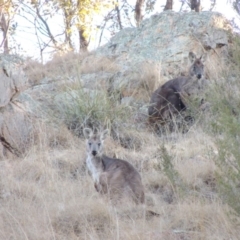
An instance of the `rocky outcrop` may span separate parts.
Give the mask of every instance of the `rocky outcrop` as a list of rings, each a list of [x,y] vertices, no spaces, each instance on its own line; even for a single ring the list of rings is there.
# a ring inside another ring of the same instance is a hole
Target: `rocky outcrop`
[[[19,57],[12,55],[7,55],[1,54],[0,57],[0,80],[1,78],[0,85],[0,108],[5,107],[11,100],[17,94],[21,91],[26,88],[28,81],[22,69],[23,61]]]
[[[10,152],[15,155],[19,156],[23,153],[27,146],[27,144],[31,130],[28,117],[24,109],[24,105],[16,104],[15,102],[20,92],[27,88],[28,81],[22,69],[23,61],[19,57],[11,55],[5,55],[1,54],[0,57],[0,156],[4,156],[6,152]]]
[[[97,89],[111,93],[120,97],[121,104],[129,105],[137,110],[137,114],[132,118],[139,123],[146,122],[148,114],[149,99],[154,90],[167,81],[176,77],[187,75],[190,63],[188,56],[190,51],[195,53],[199,58],[202,54],[207,54],[207,59],[205,63],[205,74],[206,78],[203,82],[205,87],[211,82],[211,77],[216,75],[225,66],[228,53],[228,48],[230,43],[229,38],[232,28],[230,23],[222,14],[215,12],[181,12],[165,11],[161,13],[144,20],[138,28],[130,28],[124,29],[118,33],[105,45],[90,54],[82,63],[81,86],[92,90]],[[194,96],[188,96],[187,102],[192,100],[201,102],[204,97],[204,88],[199,89],[193,89]]]
[[[213,12],[200,12],[178,13],[171,11],[166,11],[144,20],[138,28],[130,28],[124,29],[117,34],[104,46],[89,54],[81,63],[81,74],[77,71],[71,71],[67,80],[57,70],[55,78],[50,81],[47,76],[39,85],[27,89],[28,81],[22,70],[22,60],[14,56],[0,55],[0,153],[11,152],[16,155],[21,155],[28,148],[34,129],[34,119],[46,117],[52,111],[56,111],[57,119],[61,119],[63,110],[72,105],[75,95],[79,95],[79,91],[90,97],[103,92],[116,92],[121,104],[131,105],[140,110],[138,115],[133,118],[138,122],[143,122],[147,114],[146,111],[151,93],[161,84],[170,79],[185,74],[188,68],[188,57],[189,51],[193,51],[198,56],[206,52],[208,57],[206,66],[207,74],[211,76],[211,71],[217,72],[217,67],[224,62],[228,49],[229,42],[228,38],[231,27],[229,23],[221,14]]]
[[[198,13],[194,12],[181,12],[165,11],[141,22],[140,28],[130,28],[124,29],[117,34],[105,46],[98,48],[91,58],[95,55],[104,58],[112,59],[117,66],[119,70],[106,79],[115,88],[121,89],[124,96],[132,96],[133,92],[137,92],[145,85],[150,92],[154,90],[158,85],[168,80],[177,76],[186,74],[188,67],[188,57],[189,51],[194,51],[198,56],[206,52],[208,56],[208,62],[222,62],[226,56],[228,45],[228,32],[231,31],[231,26],[228,20],[222,14],[215,12],[202,12]],[[207,73],[212,70],[207,67]]]
[[[182,61],[182,59],[190,50],[199,53],[212,49],[216,49],[219,53],[218,49],[228,45],[227,31],[232,29],[228,20],[224,16],[219,13],[213,12],[203,12],[199,13],[193,12],[186,13],[182,12],[165,11],[148,19],[144,20],[139,28],[132,28],[124,29],[111,39],[109,43],[97,50],[97,53],[102,54],[105,56],[110,56],[117,55],[116,60],[121,63],[123,56],[126,56],[125,61],[141,62],[143,60],[148,60],[162,62],[165,64],[175,62]]]

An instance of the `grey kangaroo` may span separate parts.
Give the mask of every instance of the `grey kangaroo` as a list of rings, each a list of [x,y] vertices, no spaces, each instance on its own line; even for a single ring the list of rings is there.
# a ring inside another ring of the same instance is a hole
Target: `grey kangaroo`
[[[172,116],[178,114],[186,109],[184,102],[184,98],[192,94],[197,87],[198,90],[201,86],[201,81],[203,77],[204,71],[204,66],[205,56],[203,57],[197,58],[193,52],[189,52],[189,58],[192,64],[189,70],[188,76],[182,76],[168,81],[157,89],[152,95],[150,101],[150,105],[148,109],[149,119],[149,123],[155,123],[159,121],[163,124],[168,118],[172,118]]]
[[[86,128],[82,131],[87,140],[87,167],[91,174],[94,181],[94,185],[96,190],[102,194],[109,194],[111,200],[112,199],[118,200],[124,195],[130,197],[137,203],[144,203],[144,190],[140,174],[129,162],[120,159],[110,158],[103,154],[103,146],[104,140],[108,134],[108,130],[107,129],[99,133],[94,133],[90,128]]]

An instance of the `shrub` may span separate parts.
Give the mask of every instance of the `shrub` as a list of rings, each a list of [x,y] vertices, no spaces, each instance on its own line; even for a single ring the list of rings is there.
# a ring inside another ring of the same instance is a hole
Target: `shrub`
[[[97,128],[109,127],[111,129],[117,129],[122,126],[124,122],[132,122],[128,120],[130,120],[134,110],[132,107],[122,104],[118,100],[118,93],[110,93],[104,90],[94,90],[83,88],[79,85],[76,87],[66,89],[60,94],[55,97],[55,101],[57,105],[58,115],[60,115],[69,128],[78,136],[82,135],[82,130],[84,127]]]
[[[240,215],[240,190],[239,192],[240,183],[240,113],[239,109],[240,105],[240,85],[239,78],[240,74],[239,70],[240,62],[240,52],[230,49],[231,57],[230,59],[231,63],[226,69],[225,73],[222,74],[223,77],[218,79],[214,85],[210,88],[208,96],[211,106],[211,113],[208,118],[210,128],[208,129],[214,136],[217,149],[217,155],[215,155],[215,161],[219,169],[216,173],[217,178],[217,189],[222,200],[227,203]],[[236,38],[233,43],[232,49],[240,49],[240,39]]]

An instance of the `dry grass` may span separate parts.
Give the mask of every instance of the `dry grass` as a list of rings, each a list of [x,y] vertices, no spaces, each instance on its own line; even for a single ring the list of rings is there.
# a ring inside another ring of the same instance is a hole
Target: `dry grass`
[[[61,123],[37,122],[32,145],[24,158],[8,158],[0,162],[0,223],[1,227],[0,239],[54,239],[58,240],[73,239],[125,239],[129,240],[142,239],[184,240],[215,239],[239,239],[240,221],[236,214],[223,200],[218,192],[216,174],[220,166],[216,161],[219,156],[219,150],[215,137],[210,130],[210,126],[216,115],[212,106],[217,92],[215,87],[210,86],[206,99],[213,95],[209,110],[203,113],[197,109],[196,123],[184,134],[180,131],[171,132],[165,131],[164,135],[157,135],[143,124],[134,122],[129,113],[135,114],[135,111],[128,111],[118,102],[112,102],[104,101],[110,97],[103,92],[96,98],[98,92],[76,92],[79,83],[71,84],[65,84],[55,91],[64,93],[67,88],[71,94],[78,96],[77,101],[79,109],[75,106],[71,109],[72,100],[65,104],[65,98],[59,104],[59,117],[63,118],[64,113],[69,116],[76,110],[78,119],[75,121],[82,126],[87,116],[96,117],[97,124],[108,125],[111,129],[111,135],[105,142],[105,151],[107,155],[127,160],[135,166],[141,174],[146,194],[146,206],[136,206],[126,200],[115,206],[111,205],[107,198],[98,194],[94,188],[92,180],[87,171],[85,161],[86,156],[85,147],[85,140],[81,138],[81,129],[77,137]],[[90,56],[86,57],[70,54],[61,57],[57,56],[45,66],[33,65],[33,80],[36,84],[42,76],[57,79],[57,74],[63,78],[73,75],[80,78],[81,74],[92,73],[100,74],[103,70],[107,72],[114,73],[119,70],[113,59]],[[121,90],[124,96],[133,96],[147,104],[151,93],[163,79],[159,75],[159,66],[149,62],[135,68],[131,74],[132,86],[138,86],[132,91],[127,85]],[[217,82],[218,87],[226,89],[224,98],[231,100],[229,105],[237,109],[237,104],[232,100],[238,98],[238,91],[233,91],[232,85],[227,83],[222,76],[229,75],[230,70],[221,66],[218,62],[208,60],[207,66],[207,73],[211,83]],[[157,212],[161,215],[155,218],[146,214],[145,209]],[[92,104],[93,95],[96,103]]]
[[[128,160],[141,172],[146,192],[146,208],[159,213],[161,217],[151,217],[145,216],[143,207],[133,205],[126,201],[118,206],[112,206],[110,203],[106,204],[106,199],[95,191],[92,181],[86,170],[85,163],[85,140],[76,138],[66,129],[62,128],[58,131],[46,129],[42,125],[42,130],[39,134],[37,146],[33,148],[24,159],[8,159],[1,162],[0,193],[1,210],[0,220],[2,228],[0,234],[0,239],[110,239],[202,239],[237,239],[239,228],[236,221],[229,218],[229,209],[216,198],[212,198],[203,194],[208,186],[207,180],[213,173],[215,166],[208,154],[208,147],[211,143],[211,139],[206,134],[200,134],[195,138],[196,132],[185,135],[179,134],[162,139],[150,132],[145,130],[136,132],[136,137],[141,144],[140,149],[130,148],[123,148],[118,142],[109,137],[106,141],[106,153]],[[181,196],[163,172],[158,149],[164,139],[168,151],[173,158],[174,167],[177,169],[190,191]],[[198,195],[192,193],[192,189],[199,193]],[[186,151],[189,145],[192,151]],[[208,191],[215,191],[208,187]]]
[[[47,81],[52,80],[56,80],[68,79],[76,75],[80,75],[81,69],[81,64],[85,58],[90,54],[86,53],[82,54],[77,54],[72,52],[68,52],[63,55],[59,55],[57,54],[53,56],[52,60],[44,64],[32,59],[27,59],[25,63],[25,67],[24,70],[26,74],[29,79],[29,81],[32,86],[40,84],[42,84],[45,78]]]
[[[110,73],[114,73],[120,70],[118,66],[115,62],[115,59],[113,58],[108,58],[104,56],[97,56],[94,54],[90,54],[89,56],[84,59],[81,63],[81,72],[82,74],[91,73],[98,73],[102,71]]]
[[[31,59],[27,59],[25,63],[25,66],[24,71],[29,80],[29,84],[31,85],[35,85],[37,84],[45,77],[46,73],[44,69],[44,65],[35,60]]]
[[[119,80],[119,82],[117,88],[119,88],[123,97],[129,97],[129,96],[133,97],[138,101],[148,101],[153,91],[159,86],[160,78],[160,65],[154,62],[148,61],[143,61],[143,62],[136,64],[135,63],[132,67],[130,64],[130,67],[127,72],[125,72],[123,81]]]

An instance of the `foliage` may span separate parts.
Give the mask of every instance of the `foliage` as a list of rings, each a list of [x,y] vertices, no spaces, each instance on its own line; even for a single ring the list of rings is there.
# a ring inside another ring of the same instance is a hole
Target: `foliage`
[[[186,186],[177,170],[176,170],[173,162],[174,158],[168,151],[164,145],[161,145],[158,149],[159,154],[162,161],[161,165],[162,167],[163,172],[170,182],[172,187],[173,188],[175,193],[179,196],[183,196],[186,192]]]
[[[116,128],[122,124],[122,122],[129,121],[129,117],[133,113],[133,109],[130,107],[119,103],[118,99],[118,95],[114,93],[109,93],[103,90],[93,90],[85,89],[78,85],[78,86],[64,90],[60,99],[58,98],[55,99],[58,107],[59,114],[70,129],[77,135],[81,135],[83,127],[98,128],[107,127],[111,129]]]
[[[3,38],[0,44],[0,48],[4,47],[3,48],[3,52],[8,54],[10,50],[9,47],[9,36],[14,34],[15,31],[17,26],[17,23],[14,23],[14,17],[19,6],[20,5],[16,4],[13,0],[1,0],[0,3],[0,26],[1,30],[3,33]]]
[[[239,202],[240,194],[239,190],[240,178],[240,148],[239,150],[240,138],[239,134],[240,132],[240,118],[239,113],[235,114],[229,106],[229,99],[226,98],[216,102],[218,106],[217,109],[217,117],[212,124],[213,130],[214,135],[217,136],[216,143],[218,151],[218,155],[216,158],[216,162],[220,169],[220,173],[218,175],[218,185],[220,193],[224,200],[231,206],[240,214],[240,206]],[[240,99],[238,99],[240,105]]]
[[[214,137],[218,152],[215,158],[215,161],[219,169],[217,173],[217,185],[221,198],[226,202],[240,215],[240,205],[239,201],[240,195],[239,189],[240,179],[240,147],[239,149],[240,141],[240,113],[239,109],[240,105],[240,99],[239,95],[240,91],[240,84],[238,80],[240,75],[239,69],[240,63],[240,53],[235,50],[240,48],[240,42],[239,38],[234,38],[231,52],[231,65],[227,74],[223,74],[224,78],[218,80],[210,90],[209,99],[211,103],[212,115],[209,119],[211,124],[210,129]]]
[[[239,55],[240,49],[240,39],[238,35],[233,35],[235,36],[231,36],[232,46],[229,51],[230,58],[229,58],[232,63],[233,63],[233,67],[238,68],[240,63],[240,53]]]
[[[96,25],[96,18],[100,18],[106,9],[114,7],[114,2],[107,0],[102,1],[96,0],[92,1],[86,0],[57,0],[51,1],[37,0],[31,1],[25,0],[20,2],[20,10],[18,14],[24,21],[28,21],[36,36],[41,58],[43,59],[43,52],[46,52],[46,49],[50,50],[54,53],[59,52],[77,51],[76,36],[80,39],[78,42],[80,46],[84,41],[86,48],[90,41],[92,32]],[[53,20],[58,21],[56,26],[56,22],[52,25]]]
[[[104,10],[109,8],[113,8],[114,4],[114,1],[105,0],[103,1],[97,0],[91,1],[93,0],[79,0],[75,1],[71,0],[55,0],[57,3],[60,9],[63,11],[64,15],[64,19],[66,31],[66,36],[70,41],[72,29],[75,26],[78,30],[83,32],[82,37],[88,41],[89,41],[93,27],[93,25],[94,17],[101,14]],[[72,46],[71,42],[69,46]]]

